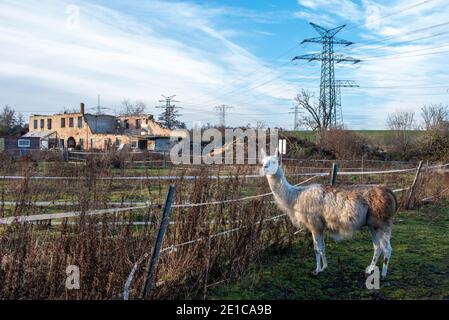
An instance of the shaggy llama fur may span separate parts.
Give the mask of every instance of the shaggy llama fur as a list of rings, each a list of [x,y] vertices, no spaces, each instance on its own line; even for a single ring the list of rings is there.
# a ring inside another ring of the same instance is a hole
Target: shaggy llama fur
[[[338,187],[316,184],[305,186],[292,186],[286,179],[277,156],[264,156],[262,163],[262,174],[266,175],[272,192],[277,203],[281,210],[288,214],[293,224],[297,226],[303,225],[312,233],[316,258],[316,267],[314,274],[322,272],[327,266],[327,260],[325,254],[324,232],[327,231],[336,240],[350,237],[354,231],[360,230],[363,226],[367,226],[371,234],[374,248],[374,254],[371,263],[365,271],[369,274],[373,272],[382,253],[384,257],[382,272],[382,278],[386,277],[392,250],[390,241],[394,216],[396,212],[397,202],[395,195],[390,189],[378,186],[368,187],[355,186],[351,187]]]

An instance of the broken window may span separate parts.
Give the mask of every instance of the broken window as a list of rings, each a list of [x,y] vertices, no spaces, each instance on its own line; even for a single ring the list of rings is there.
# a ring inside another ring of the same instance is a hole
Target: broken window
[[[61,128],[65,128],[65,118],[61,118]]]
[[[47,119],[47,129],[50,129],[48,130],[52,129],[52,119]]]
[[[135,129],[136,127],[136,129],[140,129],[141,127],[141,119],[136,119]]]
[[[124,121],[124,127],[125,129],[129,129],[129,121],[130,120],[126,119]]]

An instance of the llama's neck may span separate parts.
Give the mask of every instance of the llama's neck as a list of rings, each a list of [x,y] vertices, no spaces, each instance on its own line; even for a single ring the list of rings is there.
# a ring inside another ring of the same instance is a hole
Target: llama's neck
[[[298,193],[299,190],[288,183],[288,182],[280,165],[275,175],[267,175],[268,182],[273,193],[277,203],[284,212],[290,213],[293,205],[293,202],[295,198],[294,193]]]

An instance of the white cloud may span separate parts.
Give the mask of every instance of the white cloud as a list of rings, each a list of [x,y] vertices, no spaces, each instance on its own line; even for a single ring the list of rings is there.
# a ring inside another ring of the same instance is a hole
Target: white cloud
[[[97,93],[101,93],[104,102],[117,107],[123,98],[142,99],[150,106],[154,106],[161,94],[175,94],[185,107],[186,121],[202,119],[214,120],[213,106],[219,103],[233,104],[238,100],[230,92],[260,85],[259,79],[271,72],[273,78],[279,73],[249,52],[229,39],[233,30],[221,30],[208,18],[220,15],[222,11],[187,3],[156,1],[127,5],[118,12],[112,1],[108,7],[79,1],[74,3],[80,7],[80,29],[67,28],[67,3],[46,0],[38,1],[6,1],[0,3],[1,36],[0,41],[0,84],[6,84],[15,90],[0,92],[0,99],[22,111],[37,112],[59,111],[63,105],[76,105],[82,100],[94,106]],[[292,93],[292,87],[280,77],[271,83],[254,89],[253,95],[262,95],[266,101],[274,101],[279,95],[279,87],[285,93]],[[239,111],[268,108],[256,101],[240,106]],[[188,110],[189,106],[194,106],[202,112]],[[234,81],[240,76],[250,73],[247,77]],[[17,94],[26,90],[26,96]],[[233,12],[242,15],[249,12]],[[225,8],[228,15],[231,9]],[[241,124],[238,118],[235,124]]]

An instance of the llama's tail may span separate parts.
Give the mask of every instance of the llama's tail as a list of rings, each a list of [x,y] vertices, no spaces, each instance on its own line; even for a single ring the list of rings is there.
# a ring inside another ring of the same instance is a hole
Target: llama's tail
[[[395,215],[397,213],[399,209],[398,202],[397,198],[395,194],[391,189],[387,188],[387,192],[391,195],[394,201],[394,211]]]

